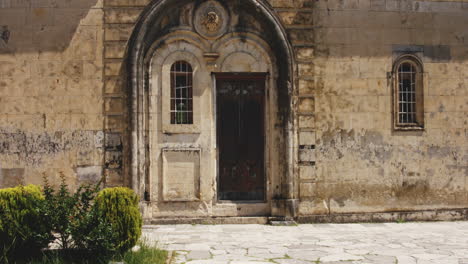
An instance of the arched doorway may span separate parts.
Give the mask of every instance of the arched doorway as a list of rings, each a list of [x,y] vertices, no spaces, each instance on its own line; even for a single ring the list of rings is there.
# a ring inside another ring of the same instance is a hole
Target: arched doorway
[[[214,1],[160,0],[148,6],[136,26],[129,43],[127,63],[129,95],[131,103],[131,128],[130,171],[133,187],[145,200],[145,217],[205,217],[212,216],[293,215],[294,183],[294,122],[292,110],[293,100],[293,53],[284,30],[274,12],[264,0],[235,1]]]

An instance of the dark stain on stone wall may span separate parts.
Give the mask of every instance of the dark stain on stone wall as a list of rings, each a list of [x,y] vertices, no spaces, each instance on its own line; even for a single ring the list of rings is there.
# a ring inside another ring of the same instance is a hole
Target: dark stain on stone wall
[[[45,159],[73,149],[84,150],[99,148],[99,146],[96,142],[102,132],[96,131],[79,131],[65,132],[61,131],[53,132],[40,132],[36,133],[20,131],[10,132],[0,130],[0,155],[17,155],[19,163],[25,166],[40,166]]]
[[[343,165],[342,159],[352,160],[357,167],[362,166],[367,176],[359,175],[355,178],[347,178],[354,173],[360,173],[359,171],[355,172],[355,167],[349,166],[343,171],[335,171],[330,174],[317,175],[321,180],[318,184],[316,198],[327,201],[332,200],[340,207],[344,207],[347,200],[351,200],[361,206],[389,207],[388,210],[400,210],[406,206],[422,205],[451,204],[455,205],[466,203],[468,196],[464,190],[464,179],[459,179],[460,175],[468,176],[468,167],[463,162],[463,150],[460,146],[436,145],[410,145],[389,143],[390,139],[388,139],[378,131],[354,130],[337,130],[327,131],[317,140],[318,160],[329,162],[325,164]],[[415,160],[421,161],[423,165],[414,167]],[[319,161],[320,166],[326,166]]]

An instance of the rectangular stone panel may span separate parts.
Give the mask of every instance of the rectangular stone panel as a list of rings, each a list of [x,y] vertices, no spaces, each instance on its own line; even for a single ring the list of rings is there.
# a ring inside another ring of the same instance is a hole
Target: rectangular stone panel
[[[197,201],[200,197],[200,149],[164,149],[162,153],[163,163],[162,184],[163,182],[163,201]]]

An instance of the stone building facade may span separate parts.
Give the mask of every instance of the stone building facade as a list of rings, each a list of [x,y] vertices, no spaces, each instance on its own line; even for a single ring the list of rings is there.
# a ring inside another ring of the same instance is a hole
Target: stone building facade
[[[44,176],[57,183],[63,174],[71,186],[98,181],[103,177],[105,186],[130,186],[140,195],[142,211],[146,220],[181,219],[201,219],[237,217],[268,216],[306,221],[338,221],[414,219],[467,219],[468,208],[468,2],[440,0],[258,0],[0,0],[0,187],[7,187],[23,183],[41,184]]]

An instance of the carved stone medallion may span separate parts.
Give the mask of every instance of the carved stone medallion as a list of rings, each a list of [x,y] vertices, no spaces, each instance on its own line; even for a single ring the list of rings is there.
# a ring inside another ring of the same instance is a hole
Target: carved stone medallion
[[[213,0],[209,0],[201,4],[196,11],[194,17],[194,23],[195,29],[198,33],[204,37],[212,39],[213,38],[217,38],[221,36],[226,32],[229,18],[228,14],[224,7],[218,2]]]

